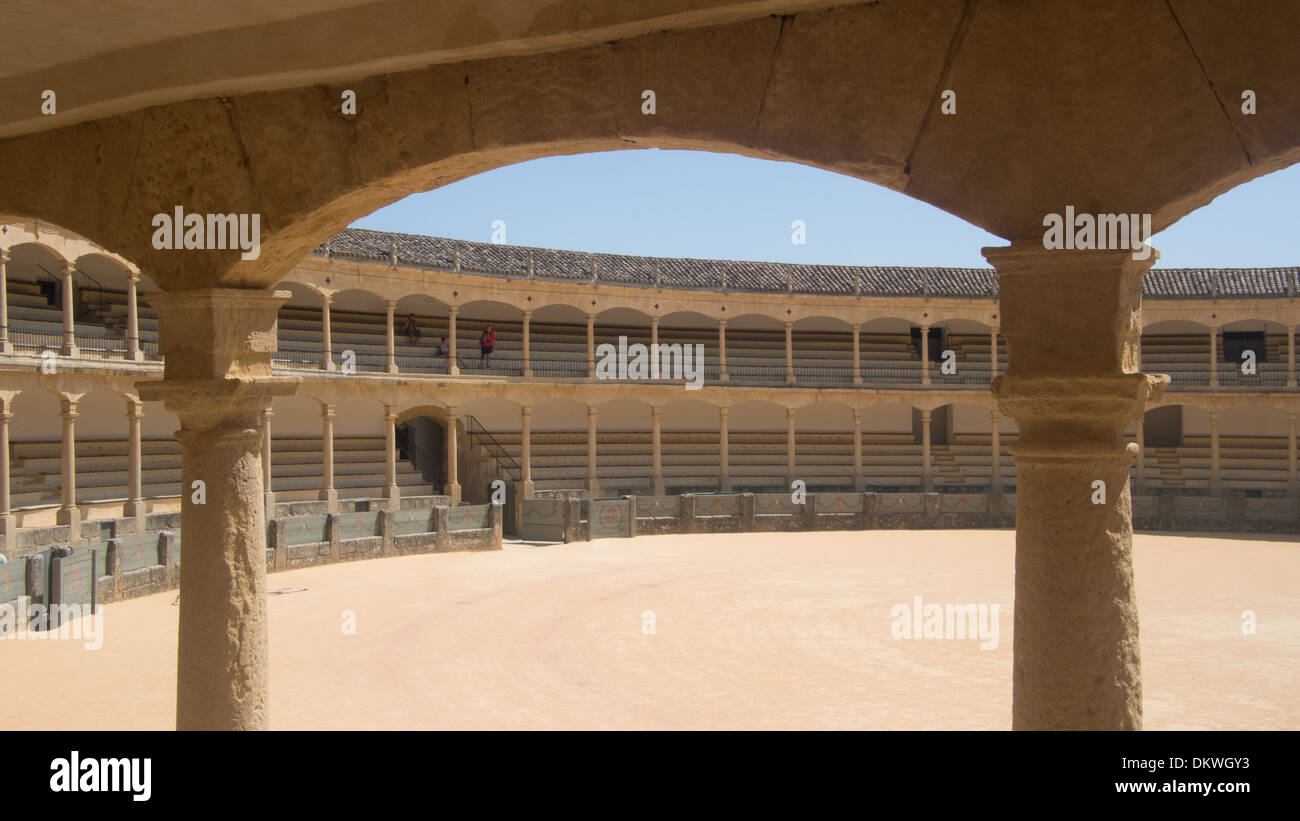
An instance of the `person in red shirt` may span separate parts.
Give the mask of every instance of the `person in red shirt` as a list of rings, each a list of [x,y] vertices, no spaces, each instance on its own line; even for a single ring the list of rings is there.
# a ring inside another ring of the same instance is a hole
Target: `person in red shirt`
[[[487,324],[480,337],[481,357],[481,363],[487,363],[490,367],[490,357],[493,352],[495,343],[495,335],[492,324]]]

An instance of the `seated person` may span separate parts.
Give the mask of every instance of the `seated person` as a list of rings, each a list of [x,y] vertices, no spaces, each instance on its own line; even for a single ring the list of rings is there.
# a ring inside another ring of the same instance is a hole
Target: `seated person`
[[[407,335],[410,344],[416,344],[421,337],[422,333],[416,322],[413,314],[409,314],[404,324],[401,329],[401,332]]]
[[[447,337],[443,335],[440,339],[439,347],[436,356],[438,357],[450,357],[450,348]],[[465,367],[462,357],[457,353],[456,358],[458,367],[463,368]]]

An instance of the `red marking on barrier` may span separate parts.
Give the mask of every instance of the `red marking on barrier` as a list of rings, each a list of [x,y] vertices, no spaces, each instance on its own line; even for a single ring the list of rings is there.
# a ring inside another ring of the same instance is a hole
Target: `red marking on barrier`
[[[1271,501],[1267,501],[1265,509],[1269,511],[1273,510],[1273,504]]]

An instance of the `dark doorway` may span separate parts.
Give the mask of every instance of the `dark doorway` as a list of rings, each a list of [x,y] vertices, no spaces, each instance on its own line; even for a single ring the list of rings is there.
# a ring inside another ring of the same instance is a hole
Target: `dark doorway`
[[[445,483],[445,427],[443,423],[426,416],[412,418],[396,427],[396,439],[399,456],[413,465],[425,481],[433,484],[435,493],[441,493]]]

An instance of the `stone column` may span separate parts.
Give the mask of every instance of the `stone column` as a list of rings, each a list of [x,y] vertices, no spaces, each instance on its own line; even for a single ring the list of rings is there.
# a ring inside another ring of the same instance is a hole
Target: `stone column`
[[[1137,610],[1133,583],[1131,501],[1128,481],[1132,457],[1124,431],[1160,393],[1167,379],[1137,372],[1142,275],[1157,257],[1135,261],[1130,251],[1046,250],[1037,236],[983,251],[997,270],[1001,287],[1002,331],[1011,354],[1007,371],[992,382],[1000,411],[1018,420],[1020,435],[1011,449],[1017,464],[1017,487],[1012,729],[1140,729],[1142,713]],[[1096,482],[1104,482],[1105,500],[1094,505]],[[1052,333],[1042,333],[1044,316],[1052,318]]]
[[[662,470],[661,425],[661,409],[657,407],[652,407],[652,476],[655,495],[664,495],[664,482]]]
[[[932,492],[933,488],[932,484],[931,465],[932,460],[931,447],[931,425],[932,411],[927,409],[920,412],[921,418],[922,446],[922,467],[921,476],[923,492]]]
[[[863,384],[863,380],[861,370],[860,334],[861,332],[860,326],[855,323],[852,328],[853,368],[853,383],[858,385]]]
[[[1297,430],[1296,426],[1297,414],[1288,413],[1288,495],[1292,497],[1296,496],[1297,490]]]
[[[929,341],[928,343],[930,325],[925,324],[920,326],[921,330],[921,384],[927,385],[931,384],[931,377],[929,367]]]
[[[276,498],[273,490],[272,475],[272,436],[271,425],[273,410],[269,405],[262,412],[262,459],[265,515],[269,518],[274,518],[276,511]]]
[[[1218,495],[1221,490],[1220,459],[1219,426],[1221,416],[1220,412],[1215,411],[1210,413],[1210,427],[1211,431],[1210,452],[1211,466],[1209,484],[1209,491],[1211,495]]]
[[[10,255],[8,248],[0,248],[0,353],[12,353],[12,344],[8,336],[7,281],[7,265]]]
[[[599,487],[597,476],[597,423],[598,411],[596,407],[590,405],[587,412],[588,416],[587,448],[586,489],[590,497],[594,498],[598,495]]]
[[[995,327],[990,330],[991,353],[990,356],[990,377],[997,376],[999,365],[998,356],[998,342],[999,330]]]
[[[13,417],[12,410],[13,398],[17,395],[16,391],[0,392],[0,551],[9,556],[13,555],[16,532],[16,517],[12,515],[10,488],[10,453],[9,424]],[[4,258],[0,258],[1,266]]]
[[[526,406],[521,406],[521,472],[522,486],[521,498],[532,498],[534,494],[534,486],[531,470],[531,409]]]
[[[732,480],[729,467],[729,451],[728,408],[719,407],[720,438],[719,442],[720,460],[719,468],[720,472],[719,490],[725,492],[730,491],[732,487]]]
[[[186,555],[180,565],[180,600],[177,669],[177,728],[182,730],[263,729],[267,727],[266,544],[259,421],[274,396],[294,393],[299,380],[272,377],[271,356],[276,344],[277,310],[291,293],[219,288],[158,293],[148,296],[159,312],[161,352],[165,358],[164,380],[139,384],[141,400],[162,402],[179,417],[182,464],[181,516]]]
[[[79,355],[79,350],[75,341],[74,287],[73,276],[75,269],[73,262],[65,262],[62,271],[62,296],[63,308],[62,312],[64,340],[61,352],[63,356],[75,357]]]
[[[331,313],[332,293],[322,292],[322,357],[320,365],[321,370],[333,372],[336,368],[336,364],[333,360],[332,355]]]
[[[142,361],[144,357],[139,342],[138,307],[138,284],[140,280],[139,272],[131,271],[127,278],[127,300],[128,316],[127,339],[127,351],[126,358],[131,361]]]
[[[1136,431],[1136,442],[1137,446],[1136,461],[1136,481],[1135,488],[1138,494],[1145,495],[1146,489],[1144,431],[1144,418],[1138,420]]]
[[[458,424],[457,408],[448,407],[445,431],[445,444],[446,474],[447,480],[444,487],[444,494],[450,497],[450,505],[458,505],[461,498],[461,487],[458,480],[458,461],[457,446],[458,434],[457,430]]]
[[[587,378],[595,378],[595,351],[594,334],[595,314],[588,314],[587,319]]]
[[[785,480],[787,487],[796,479],[796,435],[795,430],[796,410],[792,408],[787,408],[787,474]]]
[[[457,356],[457,323],[458,307],[454,306],[449,306],[448,331],[448,343],[449,347],[448,366],[448,371],[449,375],[459,375],[460,371]]]
[[[391,375],[400,372],[395,357],[395,311],[397,302],[393,300],[386,300],[386,371]]]
[[[1295,328],[1289,325],[1287,330],[1288,344],[1288,361],[1287,386],[1295,388],[1297,385],[1295,355]]]
[[[66,395],[61,401],[61,413],[63,422],[62,435],[61,465],[62,501],[56,520],[59,525],[69,525],[69,540],[75,542],[80,541],[80,512],[76,502],[76,449],[75,422],[78,415],[77,403],[81,395]]]
[[[862,492],[865,488],[865,477],[863,473],[862,428],[862,411],[854,409],[853,414],[853,478],[855,492]]]
[[[991,411],[991,491],[999,495],[1002,491],[1000,431],[1000,415],[994,407]]]
[[[726,339],[726,333],[727,319],[718,319],[719,368],[719,380],[723,382],[729,381],[729,376],[727,368]]]
[[[128,399],[126,413],[128,424],[128,497],[123,510],[124,517],[142,520],[146,514],[146,507],[143,500],[142,478],[141,422],[143,415],[143,403]],[[137,521],[137,532],[143,532],[144,521]]]
[[[531,366],[530,339],[530,323],[532,311],[522,311],[522,376],[526,378],[534,376]]]
[[[327,502],[327,512],[336,514],[338,507],[338,499],[337,492],[334,486],[334,440],[333,431],[336,408],[334,404],[326,403],[322,405],[322,485],[318,498]]]
[[[1211,328],[1210,339],[1209,366],[1210,365],[1209,385],[1216,388],[1219,384],[1218,363],[1218,357],[1217,353],[1218,345],[1217,339],[1218,335],[1218,327]]]
[[[792,383],[796,381],[796,377],[793,367],[793,355],[792,334],[793,322],[787,321],[785,324],[785,347],[786,381]]]
[[[393,405],[384,405],[385,433],[386,498],[388,502],[388,510],[395,512],[400,510],[400,489],[397,483],[396,469],[397,463],[396,430],[397,410]]]
[[[652,346],[657,345],[659,341],[659,317],[651,317],[651,324],[650,328],[651,336],[650,342]]]

